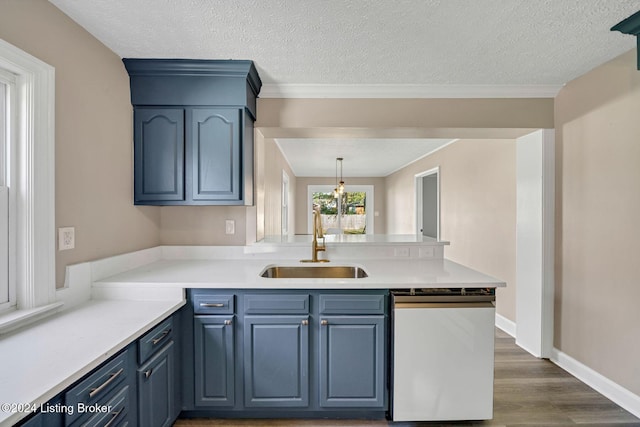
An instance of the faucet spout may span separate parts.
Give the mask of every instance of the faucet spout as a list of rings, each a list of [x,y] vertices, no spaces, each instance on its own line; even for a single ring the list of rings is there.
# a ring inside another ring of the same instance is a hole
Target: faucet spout
[[[323,232],[322,227],[322,223],[319,210],[315,209],[313,211],[313,238],[311,247],[312,251],[310,260],[303,260],[300,262],[330,262],[326,259],[318,259],[318,252],[326,251]],[[318,239],[322,239],[322,243],[319,242]]]

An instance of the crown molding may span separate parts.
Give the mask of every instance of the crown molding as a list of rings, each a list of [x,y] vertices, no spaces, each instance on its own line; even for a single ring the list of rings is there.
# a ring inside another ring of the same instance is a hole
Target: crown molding
[[[264,98],[554,98],[564,85],[428,85],[394,84],[390,85],[382,84],[358,84],[354,85],[344,84],[263,84],[259,97]]]

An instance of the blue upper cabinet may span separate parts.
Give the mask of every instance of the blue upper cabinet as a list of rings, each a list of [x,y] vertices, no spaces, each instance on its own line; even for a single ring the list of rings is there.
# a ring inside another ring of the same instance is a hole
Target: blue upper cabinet
[[[238,109],[194,109],[189,112],[189,121],[190,127],[187,139],[190,144],[188,148],[192,165],[191,169],[192,187],[192,200],[238,200],[241,196],[241,176],[238,169],[241,165],[240,161],[241,145],[241,130],[242,111]]]
[[[184,180],[184,110],[180,109],[156,108],[137,108],[134,113],[134,172],[135,203],[166,201],[185,201]]]
[[[153,205],[253,205],[253,130],[256,117],[256,100],[262,84],[252,61],[216,60],[185,60],[123,59],[125,66],[130,76],[132,105],[134,109],[134,203]]]

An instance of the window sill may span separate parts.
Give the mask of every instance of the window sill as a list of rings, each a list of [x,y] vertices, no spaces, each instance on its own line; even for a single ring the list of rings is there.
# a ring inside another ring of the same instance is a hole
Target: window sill
[[[61,302],[58,302],[33,309],[17,310],[12,311],[0,316],[0,335],[5,334],[14,330],[30,324],[52,315],[56,313],[64,304]]]

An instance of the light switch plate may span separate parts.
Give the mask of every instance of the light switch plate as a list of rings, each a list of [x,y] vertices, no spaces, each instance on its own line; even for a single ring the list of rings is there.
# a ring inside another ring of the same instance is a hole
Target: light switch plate
[[[75,247],[75,227],[63,227],[58,229],[58,243],[59,251],[74,249]]]

